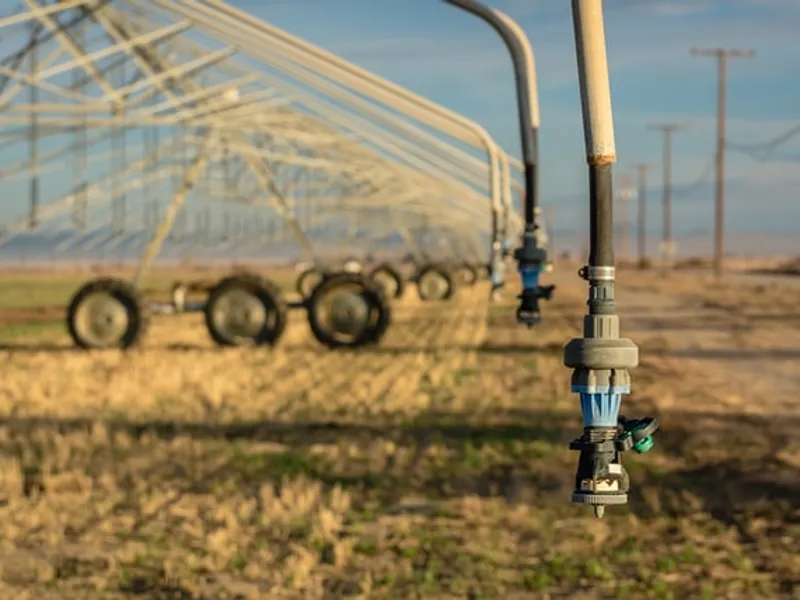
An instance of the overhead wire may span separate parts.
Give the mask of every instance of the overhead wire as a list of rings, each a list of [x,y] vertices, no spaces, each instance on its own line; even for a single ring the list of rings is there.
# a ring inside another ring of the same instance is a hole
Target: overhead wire
[[[682,199],[687,198],[694,194],[702,184],[706,182],[714,170],[716,160],[713,156],[709,162],[698,177],[694,180],[686,187],[679,191],[673,191],[673,197]]]
[[[726,143],[726,148],[746,154],[758,161],[765,162],[772,156],[775,150],[791,141],[796,137],[800,136],[800,123],[781,134],[765,142],[754,144]]]

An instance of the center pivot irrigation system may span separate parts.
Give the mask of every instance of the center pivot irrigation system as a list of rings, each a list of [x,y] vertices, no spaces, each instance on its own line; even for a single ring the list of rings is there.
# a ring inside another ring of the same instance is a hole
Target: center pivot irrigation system
[[[422,299],[443,300],[454,295],[459,270],[462,282],[474,283],[483,271],[491,277],[493,294],[504,286],[505,262],[514,246],[522,287],[516,319],[530,328],[541,320],[539,300],[551,298],[554,286],[539,285],[548,260],[537,182],[539,112],[534,55],[523,30],[506,15],[471,0],[443,0],[484,20],[501,36],[513,57],[523,162],[507,156],[480,125],[218,0],[24,0],[15,14],[0,18],[0,146],[4,190],[15,217],[0,231],[0,246],[23,238],[47,239],[55,257],[139,257],[133,281],[114,278],[92,279],[77,291],[66,312],[69,330],[75,343],[82,348],[132,347],[141,340],[152,312],[203,311],[210,336],[219,345],[276,344],[283,333],[289,308],[305,309],[314,338],[329,348],[377,344],[389,327],[390,299],[401,296],[406,281],[414,281]],[[629,420],[619,416],[622,395],[630,391],[629,369],[637,365],[638,347],[619,336],[619,319],[614,313],[611,168],[615,155],[601,0],[572,0],[590,183],[590,257],[580,275],[589,282],[589,313],[584,319],[584,337],[567,343],[564,363],[573,369],[573,391],[580,395],[585,431],[570,447],[581,452],[572,501],[593,505],[599,517],[606,505],[626,503],[629,480],[619,458],[624,450],[648,451],[657,425],[654,419]],[[262,258],[292,250],[300,253],[297,301],[288,300],[275,283],[253,272],[233,274],[208,287],[206,301],[194,306],[184,301],[192,285],[175,284],[172,305],[145,304],[141,288],[158,257]],[[378,256],[394,244],[411,265]]]
[[[315,336],[325,345],[354,347],[378,341],[387,328],[390,310],[385,296],[400,296],[405,278],[416,281],[422,299],[448,299],[455,291],[454,269],[464,269],[467,281],[475,281],[484,264],[481,248],[488,233],[492,254],[488,269],[498,287],[502,284],[502,248],[522,223],[513,212],[513,188],[521,189],[507,157],[478,125],[221,2],[178,0],[78,0],[57,2],[25,0],[14,15],[0,19],[4,45],[0,61],[0,102],[6,164],[2,175],[17,215],[0,233],[0,246],[27,235],[49,236],[56,256],[142,254],[133,281],[106,278],[90,281],[77,292],[66,313],[74,342],[84,348],[131,347],[141,340],[151,313],[165,306],[144,304],[140,290],[158,255],[221,252],[263,257],[265,244],[293,244],[311,266],[298,281],[302,299],[288,303],[275,284],[251,273],[231,275],[212,287],[203,305],[186,305],[187,286],[175,285],[173,309],[203,310],[212,339],[221,345],[276,344],[284,330],[288,308],[305,308]],[[329,266],[330,249],[349,239],[366,252],[398,234],[415,265],[409,275],[387,262],[346,270]],[[477,145],[489,154],[488,165],[470,150]],[[490,211],[486,210],[486,179],[489,183]],[[29,206],[23,204],[27,182]]]

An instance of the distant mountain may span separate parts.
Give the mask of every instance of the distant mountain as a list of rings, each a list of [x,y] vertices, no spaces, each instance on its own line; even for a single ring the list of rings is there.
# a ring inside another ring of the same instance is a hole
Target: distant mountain
[[[778,233],[740,232],[732,231],[726,234],[725,243],[726,255],[754,258],[760,258],[781,255],[794,256],[800,254],[800,234]],[[700,230],[690,235],[676,236],[675,241],[677,257],[681,258],[709,256],[713,254],[713,233]],[[556,252],[570,251],[574,253],[580,252],[588,245],[588,236],[586,232],[556,230],[554,236],[555,248]],[[660,233],[652,234],[648,233],[647,252],[652,259],[658,256],[661,238]],[[629,253],[634,256],[637,251],[637,242],[635,230],[631,234],[629,245]],[[615,242],[617,256],[622,257],[624,253],[618,238]]]
[[[109,250],[107,233],[90,238],[83,248],[76,248],[68,240],[66,234],[47,234],[32,232],[4,241],[0,237],[0,261],[5,264],[23,262],[35,263],[46,262],[96,261],[102,259],[136,261],[143,251],[141,244],[131,237],[116,241],[117,250]],[[255,243],[249,248],[224,248],[224,244],[217,242],[203,252],[167,242],[160,258],[168,260],[177,260],[185,257],[199,260],[289,260],[301,254],[296,244],[287,242],[271,245],[267,249]],[[800,255],[800,234],[744,232],[731,232],[726,235],[726,255],[750,258]],[[711,256],[713,240],[711,233],[699,230],[695,233],[675,238],[678,258]],[[568,251],[577,255],[586,249],[589,237],[585,231],[556,230],[553,236],[554,248],[557,253]],[[332,240],[327,243],[317,242],[315,246],[320,256],[338,253],[343,250],[337,247],[338,240]],[[652,258],[658,257],[660,234],[648,234],[647,254]],[[389,236],[379,250],[403,252],[399,237]],[[633,230],[629,243],[628,257],[633,258],[636,252],[636,236]],[[626,253],[618,238],[616,242],[616,253],[619,258],[624,258]]]

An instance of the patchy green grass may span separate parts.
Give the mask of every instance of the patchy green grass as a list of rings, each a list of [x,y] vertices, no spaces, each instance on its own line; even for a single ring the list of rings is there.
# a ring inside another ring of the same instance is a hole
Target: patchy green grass
[[[796,430],[790,421],[754,422],[731,415],[689,414],[677,406],[659,413],[663,429],[652,454],[624,457],[632,482],[630,502],[596,521],[586,509],[569,503],[577,457],[567,446],[582,425],[559,349],[581,322],[571,297],[546,305],[547,321],[532,334],[508,318],[514,301],[489,309],[480,288],[446,305],[425,306],[413,299],[397,304],[398,326],[381,346],[356,353],[324,351],[309,342],[301,320],[293,320],[284,345],[274,350],[211,349],[200,323],[187,317],[155,322],[148,347],[134,353],[18,352],[0,366],[0,531],[7,548],[0,556],[2,596],[30,592],[38,597],[275,598],[367,597],[372,598],[777,598],[797,594],[798,472],[782,462]],[[633,412],[647,410],[659,388],[646,383],[628,403]],[[493,324],[483,337],[474,332],[487,315]],[[177,338],[183,350],[169,349]]]
[[[38,272],[34,271],[28,274],[13,272],[3,274],[0,289],[0,309],[29,309],[41,307],[66,306],[76,290],[88,280],[101,275],[99,273],[55,272]],[[190,271],[175,268],[166,272],[156,271],[144,280],[142,286],[149,296],[157,297],[164,300],[173,283],[178,280],[189,281],[193,279],[214,281],[230,273],[230,270],[222,269]],[[288,269],[267,271],[265,275],[275,282],[283,290],[293,292],[296,274]],[[129,269],[122,271],[110,269],[102,276],[109,275],[129,279],[133,277],[133,271]]]
[[[65,331],[65,324],[63,319],[26,323],[8,324],[0,324],[0,339],[7,341],[14,341],[23,340],[27,341],[56,338]]]
[[[80,283],[80,278],[65,278],[55,281],[37,277],[25,277],[4,275],[2,286],[0,286],[0,309],[31,308],[67,304],[71,295]]]

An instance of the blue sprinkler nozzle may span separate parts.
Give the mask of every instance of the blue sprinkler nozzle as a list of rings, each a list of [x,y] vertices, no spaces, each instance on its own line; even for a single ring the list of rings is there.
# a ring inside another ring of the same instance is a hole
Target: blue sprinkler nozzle
[[[579,395],[584,427],[604,427],[613,428],[617,427],[622,398],[622,394],[630,394],[630,386],[626,385],[618,386],[598,386],[572,385],[572,392]]]
[[[542,268],[538,266],[526,265],[521,265],[518,270],[519,272],[523,291],[525,290],[532,291],[539,287],[539,278],[542,271]]]
[[[542,321],[539,306],[539,299],[550,299],[554,286],[541,286],[539,278],[547,262],[547,253],[545,249],[538,246],[535,231],[525,231],[522,241],[522,246],[516,250],[515,257],[518,262],[518,269],[521,281],[522,291],[519,297],[521,301],[517,313],[517,321],[530,327]]]

